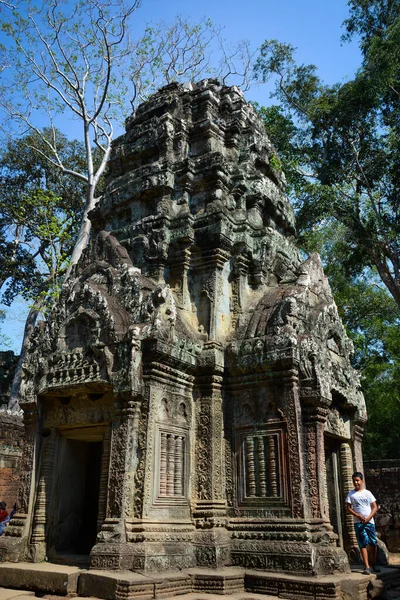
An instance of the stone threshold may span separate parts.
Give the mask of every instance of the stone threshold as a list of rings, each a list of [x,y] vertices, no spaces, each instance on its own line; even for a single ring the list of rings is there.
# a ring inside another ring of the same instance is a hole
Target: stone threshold
[[[374,597],[379,597],[385,588],[400,581],[400,569],[396,567],[383,567],[380,575],[365,576],[358,572],[311,577],[227,567],[217,570],[196,568],[173,572],[145,574],[131,571],[117,571],[87,570],[82,568],[49,563],[0,563],[0,588],[9,588],[9,592],[19,592],[3,598],[0,593],[0,600],[19,599],[32,594],[65,596],[106,600],[140,600],[169,599],[179,596],[179,600],[214,600],[223,596],[237,600],[251,600],[277,598],[292,600],[366,600],[374,589]]]

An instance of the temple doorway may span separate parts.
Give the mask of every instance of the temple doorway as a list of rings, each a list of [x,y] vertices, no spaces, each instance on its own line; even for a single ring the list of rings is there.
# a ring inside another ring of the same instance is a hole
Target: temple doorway
[[[344,501],[339,448],[340,450],[340,440],[326,436],[325,439],[325,457],[329,513],[330,521],[333,527],[334,531],[338,536],[338,544],[343,548],[344,535]]]
[[[56,555],[88,555],[96,542],[100,485],[101,464],[103,447],[102,437],[85,435],[85,433],[73,432],[75,436],[71,437],[62,436],[60,440],[58,500],[57,523],[55,530],[54,547]]]

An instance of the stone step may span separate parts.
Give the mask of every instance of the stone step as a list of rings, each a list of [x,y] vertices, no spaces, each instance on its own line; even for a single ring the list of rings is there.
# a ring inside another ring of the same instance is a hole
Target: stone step
[[[186,594],[177,596],[171,596],[164,599],[166,600],[221,600],[221,594],[217,594],[196,592]],[[222,596],[223,600],[277,600],[275,596],[271,596],[246,592],[239,592],[237,593],[224,595]]]
[[[245,591],[245,570],[237,567],[227,567],[213,570],[198,568],[187,569],[186,572],[189,573],[192,579],[192,586],[193,592],[202,592],[212,594],[233,594]]]
[[[259,571],[246,571],[245,582],[246,590],[260,594],[292,600],[307,598],[315,600],[340,600],[346,598],[353,600],[367,600],[367,592],[377,578],[376,574],[367,576],[360,573],[341,573],[333,575],[310,577]]]
[[[31,598],[35,596],[35,593],[32,591],[23,591],[14,589],[4,588],[0,588],[0,600],[16,600],[18,597],[18,600],[22,600],[24,598]]]
[[[118,572],[112,571],[94,570],[90,570],[81,573],[79,578],[78,591],[79,596],[94,596],[106,600],[114,600],[116,596],[120,597],[129,598],[133,597],[142,600],[152,600],[154,597],[154,582],[147,576],[129,571],[122,571]]]
[[[83,571],[79,567],[75,567],[45,563],[13,563],[5,562],[0,564],[0,587],[49,593],[60,595],[64,595],[77,592],[79,574]]]
[[[292,600],[367,600],[369,591],[372,597],[377,598],[393,584],[392,591],[394,592],[400,573],[399,568],[383,567],[380,575],[363,575],[359,572],[346,573],[327,576],[309,577],[272,572],[247,570],[231,567],[220,569],[190,569],[183,571],[147,574],[128,571],[85,570],[75,567],[45,563],[0,563],[0,587],[9,589],[0,589],[0,600],[29,600],[37,591],[40,595],[47,594],[48,600],[54,600],[54,596],[79,595],[79,600],[87,598],[106,600],[115,600],[119,598],[145,600],[161,599],[166,600],[220,600],[222,595],[227,600],[274,600],[281,598]],[[392,593],[391,600],[397,597]]]

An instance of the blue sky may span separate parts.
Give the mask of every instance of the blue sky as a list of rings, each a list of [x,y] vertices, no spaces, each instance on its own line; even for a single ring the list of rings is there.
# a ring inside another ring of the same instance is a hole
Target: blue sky
[[[198,20],[204,16],[210,17],[215,23],[224,26],[225,37],[233,42],[243,39],[249,39],[254,47],[260,46],[265,39],[275,38],[281,41],[288,42],[298,48],[297,54],[299,62],[316,64],[327,83],[333,83],[351,76],[360,63],[360,54],[356,44],[341,44],[342,23],[348,16],[347,0],[230,0],[205,0],[201,2],[194,0],[144,0],[141,8],[135,16],[143,22],[162,19],[168,21],[178,14]]]
[[[170,24],[178,14],[189,18],[195,22],[208,16],[214,23],[223,27],[223,37],[233,44],[243,39],[248,39],[254,49],[260,46],[264,40],[274,38],[280,41],[290,43],[297,48],[296,62],[316,64],[319,76],[327,83],[339,82],[350,79],[362,61],[356,42],[341,44],[340,37],[343,32],[341,25],[348,15],[347,0],[240,0],[202,0],[142,0],[142,5],[135,15],[133,22],[138,31],[133,33],[135,38],[148,23],[163,20]],[[11,349],[18,352],[23,330],[24,315],[27,309],[23,302],[19,301],[8,311],[6,322],[0,325],[0,331],[12,340]],[[269,102],[269,89],[266,85],[251,89],[247,94],[247,98],[265,104]],[[4,348],[0,342],[0,350]]]

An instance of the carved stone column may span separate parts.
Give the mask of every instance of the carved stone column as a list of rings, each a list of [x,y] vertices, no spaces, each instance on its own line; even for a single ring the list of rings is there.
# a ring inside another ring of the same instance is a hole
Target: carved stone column
[[[325,450],[324,443],[324,428],[327,417],[327,409],[322,406],[315,406],[309,405],[303,409],[305,433],[305,440],[307,448],[307,466],[306,464],[307,475],[308,493],[310,517],[314,519],[323,519],[329,522],[329,509],[326,485]]]
[[[234,262],[232,286],[232,292],[231,309],[232,307],[231,326],[233,330],[236,325],[238,320],[242,312],[243,306],[243,299],[245,296],[245,292],[247,281],[249,265],[249,261],[245,256],[238,254],[235,258]]]
[[[320,510],[320,515],[322,519],[329,521],[329,505],[327,489],[325,447],[325,425],[328,412],[326,406],[319,406],[316,411],[316,422],[317,444],[317,472],[319,500]]]
[[[354,488],[352,480],[352,473],[354,473],[352,452],[349,443],[345,442],[340,445],[340,464],[342,476],[343,496],[343,502],[344,502],[348,492]],[[359,554],[357,541],[354,529],[353,516],[346,511],[345,514],[345,526],[344,547],[349,556],[350,560],[358,559]]]
[[[53,429],[47,436],[43,438],[39,474],[33,518],[31,541],[30,540],[32,557],[34,562],[41,562],[45,560],[47,552],[46,543],[46,533],[48,525],[48,512],[49,503],[52,493],[52,488],[54,469],[54,456],[57,432]]]
[[[111,436],[111,428],[107,427],[103,440],[103,445],[101,462],[100,483],[99,501],[98,508],[97,530],[100,531],[106,517],[108,489],[109,468],[110,458]]]
[[[299,403],[299,390],[298,373],[297,368],[293,367],[285,373],[283,378],[284,390],[284,412],[287,418],[288,438],[289,465],[291,478],[291,488],[292,516],[296,518],[305,518],[304,501],[304,492],[302,478],[302,459],[301,457],[302,447],[300,435],[301,411]]]
[[[306,462],[307,501],[306,510],[309,518],[316,519],[321,516],[321,507],[319,489],[322,480],[318,480],[318,460],[319,462],[318,449],[317,412],[316,407],[308,406],[303,409],[303,420],[305,431],[305,441],[307,461]]]
[[[133,517],[134,508],[135,478],[137,467],[138,428],[141,405],[141,396],[134,397],[123,395],[117,397],[115,415],[112,424],[111,433],[107,498],[106,518],[97,537],[97,542],[91,552],[91,567],[101,569],[109,568],[122,569],[130,569],[132,565],[132,551],[127,543],[125,521]],[[102,482],[105,478],[102,471]]]
[[[196,524],[195,545],[197,564],[202,566],[219,567],[229,563],[230,554],[229,549],[229,535],[226,529],[226,514],[227,506],[223,483],[224,447],[222,400],[221,390],[223,366],[223,352],[218,344],[211,342],[206,345],[201,358],[201,375],[198,380],[197,384],[200,395],[197,408],[196,487],[196,497],[193,514]]]

